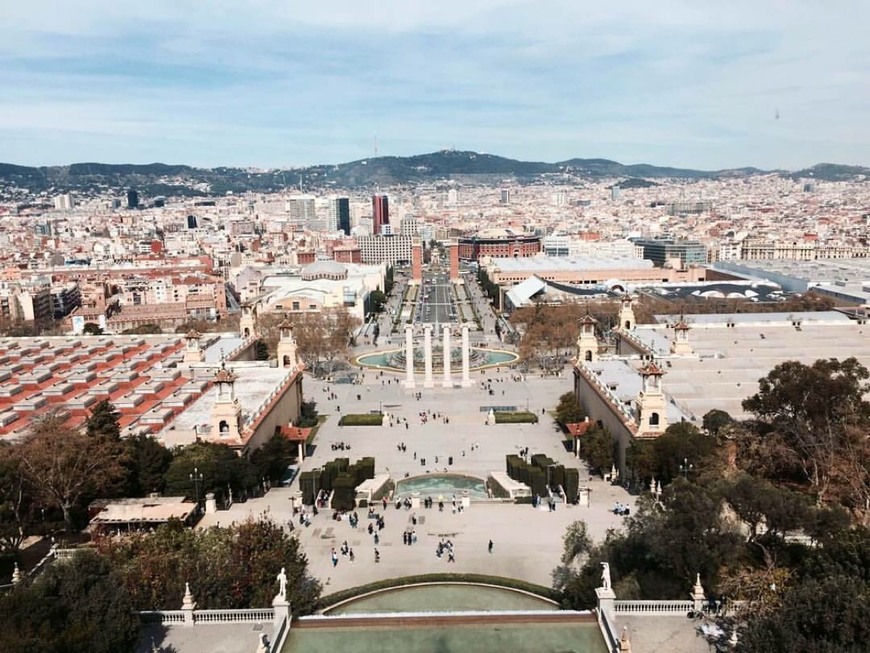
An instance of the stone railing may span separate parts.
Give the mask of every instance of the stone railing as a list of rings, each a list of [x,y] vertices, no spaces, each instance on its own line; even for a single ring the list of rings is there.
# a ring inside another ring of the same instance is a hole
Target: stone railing
[[[192,611],[193,623],[197,625],[204,624],[262,623],[268,623],[274,621],[274,609],[267,608],[259,609],[205,609]],[[158,610],[156,611],[140,611],[135,613],[143,623],[178,624],[186,623],[187,610]]]
[[[617,614],[635,615],[658,614],[685,615],[695,609],[693,600],[616,600],[613,604],[613,612]]]
[[[260,609],[226,609],[194,610],[194,623],[217,623],[221,624],[232,623],[243,623],[247,622],[260,623],[271,622],[274,618],[274,610],[270,608],[264,608]]]
[[[185,621],[185,611],[181,610],[162,610],[158,611],[140,611],[135,613],[139,618],[142,623],[149,624],[183,624]]]
[[[616,633],[615,626],[611,623],[610,618],[606,611],[598,610],[598,623],[603,637],[608,648],[609,653],[619,653],[619,639]]]
[[[280,652],[283,648],[285,642],[289,634],[290,628],[290,618],[282,618],[280,625],[276,626],[273,632],[272,643],[272,650]]]

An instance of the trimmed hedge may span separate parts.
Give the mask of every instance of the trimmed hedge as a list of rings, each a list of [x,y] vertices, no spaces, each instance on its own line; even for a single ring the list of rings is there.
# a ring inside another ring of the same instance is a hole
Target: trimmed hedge
[[[532,412],[526,411],[505,412],[495,412],[494,415],[496,424],[524,423],[538,423],[538,416]]]
[[[333,593],[322,597],[317,602],[315,610],[323,610],[338,603],[378,590],[396,588],[423,583],[439,583],[452,582],[485,584],[519,590],[558,602],[562,601],[562,593],[554,589],[517,579],[497,576],[492,576],[477,574],[463,574],[435,573],[431,574],[416,575],[382,580]]]
[[[560,485],[565,489],[566,499],[572,502],[576,499],[579,482],[579,471],[572,468],[566,469],[562,464],[557,464],[545,454],[538,453],[531,456],[530,463],[526,463],[522,458],[514,454],[506,455],[506,470],[509,477],[514,480],[529,486],[534,495],[547,496],[547,483],[548,477],[551,486],[556,487]]]
[[[366,413],[364,414],[351,414],[343,415],[338,422],[340,426],[381,426],[383,421],[383,414],[379,413]]]

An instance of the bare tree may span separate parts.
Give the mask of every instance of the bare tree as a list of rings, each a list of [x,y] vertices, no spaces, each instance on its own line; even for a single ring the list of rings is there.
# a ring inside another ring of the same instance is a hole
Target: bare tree
[[[23,476],[33,489],[35,496],[48,505],[55,505],[63,511],[64,519],[69,527],[72,523],[72,509],[88,496],[95,496],[124,476],[120,446],[103,438],[91,437],[79,430],[67,427],[55,415],[35,424],[30,436],[21,444],[18,453]]]

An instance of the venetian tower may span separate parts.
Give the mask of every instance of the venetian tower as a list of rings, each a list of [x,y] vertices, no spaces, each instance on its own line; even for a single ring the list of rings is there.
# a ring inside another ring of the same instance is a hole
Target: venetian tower
[[[192,330],[185,335],[186,343],[183,358],[183,363],[187,364],[194,363],[201,363],[204,359],[204,353],[200,346],[201,334],[194,330]]]
[[[672,327],[674,331],[674,338],[671,344],[670,350],[672,354],[679,355],[690,355],[695,353],[689,340],[688,335],[690,328],[681,315],[680,320]]]
[[[257,307],[256,303],[252,304],[248,302],[241,303],[241,314],[239,326],[240,336],[245,339],[257,337]]]
[[[288,320],[284,320],[279,326],[279,341],[277,345],[277,356],[280,367],[290,368],[294,371],[299,368],[298,351],[297,343],[293,333],[294,325]]]
[[[642,388],[636,399],[636,419],[638,426],[637,437],[654,437],[663,433],[667,427],[667,405],[665,396],[663,392],[661,383],[664,372],[656,362],[651,360],[638,370],[642,378]]]
[[[213,381],[217,389],[217,396],[213,405],[210,418],[211,434],[217,434],[222,438],[241,439],[241,406],[235,395],[234,385],[237,377],[231,370],[227,370],[223,361],[221,367],[216,374]]]
[[[596,335],[595,328],[598,322],[587,313],[584,317],[579,320],[579,335],[576,342],[577,350],[577,359],[582,362],[589,363],[598,361],[598,354],[599,344]]]
[[[620,298],[619,323],[619,328],[628,331],[633,330],[636,325],[636,319],[632,307],[633,298],[627,293]]]

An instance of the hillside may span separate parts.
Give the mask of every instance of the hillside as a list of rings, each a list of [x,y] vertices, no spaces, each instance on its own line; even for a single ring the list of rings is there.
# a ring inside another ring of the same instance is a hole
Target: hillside
[[[643,163],[627,165],[607,159],[572,159],[555,163],[521,161],[499,156],[466,151],[444,150],[437,152],[405,157],[383,156],[332,165],[319,165],[296,169],[253,172],[244,169],[223,167],[206,169],[183,165],[78,163],[66,166],[31,167],[0,163],[0,186],[27,189],[29,193],[77,191],[83,193],[96,193],[109,189],[137,188],[143,196],[168,195],[198,195],[253,191],[269,192],[287,188],[314,189],[318,188],[363,189],[453,180],[459,183],[487,184],[548,182],[571,184],[583,179],[612,178],[632,179],[625,187],[645,185],[643,181],[669,178],[694,179],[760,174],[765,172],[754,168],[708,171],[657,166]],[[790,175],[796,178],[811,177],[824,180],[852,179],[870,173],[870,168],[820,164]]]

